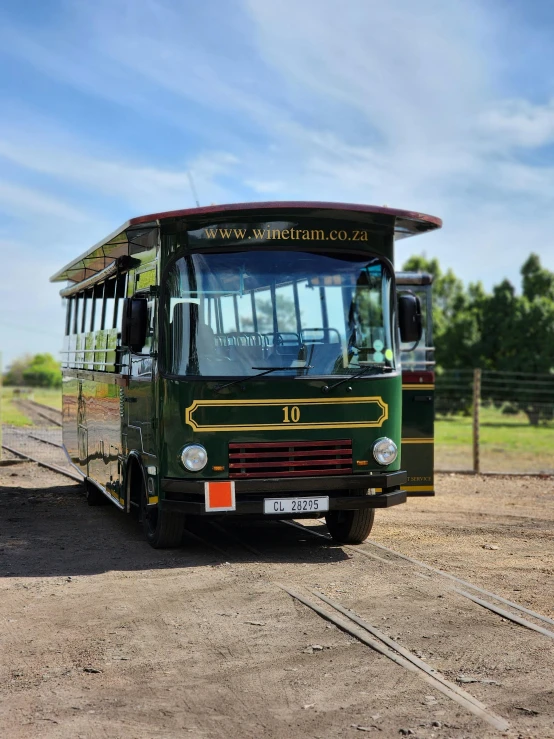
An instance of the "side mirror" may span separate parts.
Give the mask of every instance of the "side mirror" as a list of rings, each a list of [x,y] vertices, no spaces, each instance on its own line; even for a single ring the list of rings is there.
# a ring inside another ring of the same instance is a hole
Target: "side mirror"
[[[123,346],[127,347],[133,352],[140,352],[143,348],[146,340],[147,326],[147,300],[142,298],[126,298],[123,305],[122,332],[121,340]]]
[[[419,298],[411,293],[404,293],[398,296],[398,317],[401,341],[405,343],[416,343],[420,341],[422,337],[422,325],[421,304]]]

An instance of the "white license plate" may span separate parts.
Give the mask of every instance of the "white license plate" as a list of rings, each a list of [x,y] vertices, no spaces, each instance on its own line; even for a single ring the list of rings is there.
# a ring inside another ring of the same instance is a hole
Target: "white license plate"
[[[264,499],[264,514],[303,513],[320,512],[329,510],[329,497],[301,497],[297,498]]]

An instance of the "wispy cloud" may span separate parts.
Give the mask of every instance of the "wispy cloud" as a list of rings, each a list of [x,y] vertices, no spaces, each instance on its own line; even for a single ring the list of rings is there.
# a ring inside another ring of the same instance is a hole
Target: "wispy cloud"
[[[484,112],[480,118],[483,132],[490,134],[490,143],[497,146],[515,148],[519,147],[530,148],[535,148],[554,143],[554,100],[550,100],[544,104],[536,104],[523,99],[501,101],[494,107]]]
[[[0,180],[0,210],[12,216],[16,215],[27,220],[36,216],[42,217],[59,218],[75,223],[88,221],[88,217],[85,212],[43,192]]]
[[[77,185],[100,196],[114,196],[129,208],[154,212],[192,205],[190,187],[187,172],[193,170],[199,185],[208,187],[212,193],[216,188],[218,196],[223,194],[222,188],[217,188],[216,178],[226,174],[238,163],[237,157],[225,152],[213,151],[208,154],[198,156],[187,163],[166,168],[145,163],[134,163],[125,158],[108,158],[88,153],[86,141],[63,147],[60,139],[56,147],[40,138],[40,131],[29,132],[25,137],[14,131],[2,133],[0,123],[0,158],[36,174],[47,175],[55,180],[66,184]],[[46,196],[36,195],[33,204],[34,209],[48,211],[54,201]],[[57,210],[67,218],[74,214],[72,210],[57,203]],[[5,193],[0,182],[0,202],[9,196],[9,187]],[[12,188],[14,203],[20,188]],[[21,202],[25,203],[26,195],[23,190],[20,194]]]
[[[501,7],[468,0],[381,3],[376,0],[343,0],[339,10],[335,0],[282,0],[278,5],[261,0],[210,1],[193,7],[178,0],[97,0],[94,5],[53,0],[52,11],[40,26],[5,16],[0,26],[0,50],[23,77],[35,80],[26,93],[8,78],[0,126],[0,208],[14,220],[27,255],[37,235],[56,246],[48,252],[48,269],[57,267],[131,215],[193,205],[187,171],[192,173],[202,203],[265,199],[362,201],[426,211],[444,217],[444,231],[398,247],[399,260],[416,248],[435,254],[467,280],[481,278],[489,285],[507,275],[517,282],[519,265],[530,249],[542,251],[544,263],[554,269],[554,250],[547,248],[554,186],[554,102],[505,83],[513,60],[505,54],[506,17]],[[46,271],[46,256],[35,274]],[[42,81],[49,93],[38,94]],[[59,239],[63,229],[72,237]],[[546,76],[546,66],[535,73]]]

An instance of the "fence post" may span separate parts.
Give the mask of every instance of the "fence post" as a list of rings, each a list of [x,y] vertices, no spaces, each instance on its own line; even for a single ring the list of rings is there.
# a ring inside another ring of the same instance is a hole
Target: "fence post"
[[[475,368],[473,375],[473,469],[474,473],[480,473],[480,461],[479,450],[480,452],[479,435],[480,430],[479,421],[480,404],[481,392],[481,369]]]

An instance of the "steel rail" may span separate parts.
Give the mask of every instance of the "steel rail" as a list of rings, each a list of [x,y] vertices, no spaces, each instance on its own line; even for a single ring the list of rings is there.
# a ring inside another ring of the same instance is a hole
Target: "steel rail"
[[[381,631],[360,617],[358,615],[322,593],[312,590],[313,594],[336,610],[343,614],[363,628],[371,633],[381,641],[407,659],[425,672],[441,682],[455,692],[462,695],[482,709],[487,710],[486,705],[482,703],[455,684],[449,681],[440,673],[415,655],[406,648],[400,645]]]
[[[537,625],[505,610],[497,606],[456,588],[452,591],[469,599],[475,603],[501,616],[527,628],[535,631],[552,639],[554,639],[554,632]]]
[[[30,456],[27,454],[14,449],[2,443],[2,447],[12,454],[14,454],[25,460],[33,462],[40,466],[72,479],[78,482],[83,482],[85,478],[82,476],[80,477],[55,465],[49,464]]]
[[[419,560],[409,557],[378,543],[371,541],[366,542],[371,545],[433,572],[453,581],[463,585],[483,594],[493,598],[515,609],[528,614],[535,618],[550,624],[554,625],[554,620],[502,597],[494,593],[448,573],[433,567]]]
[[[63,449],[63,445],[37,436],[30,433],[27,434],[28,437],[44,443],[58,448]]]
[[[54,418],[49,414],[44,412],[45,410],[60,416],[61,418],[61,412],[32,400],[26,399],[21,399],[16,402],[25,410],[25,404],[29,404],[32,406],[32,410],[39,416],[57,426],[62,427],[62,421]]]
[[[453,690],[439,673],[424,670],[408,659],[398,653],[397,645],[392,649],[376,639],[368,635],[368,631],[354,622],[349,613],[346,613],[348,620],[328,612],[316,602],[283,584],[277,583],[275,584],[295,599],[302,603],[322,617],[358,639],[392,661],[410,671],[415,673],[426,682],[495,728],[501,731],[506,731],[510,726],[507,721],[480,704],[476,703],[474,698],[460,688]]]
[[[29,403],[38,408],[47,410],[55,414],[62,415],[62,411],[58,409],[48,405],[39,402],[29,398],[22,398],[21,401]]]
[[[431,566],[419,560],[412,558],[373,541],[367,540],[366,543],[378,548],[390,554],[424,568],[439,575],[501,602],[509,606],[514,609],[527,614],[546,623],[554,625],[554,620],[496,594],[455,576]],[[288,524],[300,529],[314,536],[318,536],[332,542],[332,540],[330,536],[316,532],[310,530],[310,527],[304,526],[295,522],[282,520],[282,523]],[[364,556],[375,558],[376,556],[358,547],[343,545],[343,548],[348,549]],[[392,565],[392,561],[382,558],[377,559]]]

